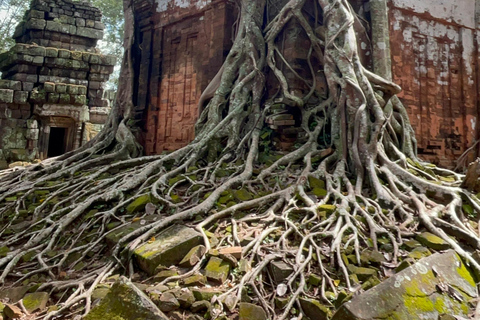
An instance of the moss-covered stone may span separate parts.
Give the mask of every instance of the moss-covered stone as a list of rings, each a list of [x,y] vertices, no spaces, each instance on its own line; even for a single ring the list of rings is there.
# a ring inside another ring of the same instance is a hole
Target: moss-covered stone
[[[282,283],[285,279],[293,273],[293,268],[289,265],[286,263],[282,261],[273,261],[269,264],[269,268],[275,283],[278,284]]]
[[[252,200],[253,199],[253,195],[248,191],[244,188],[241,189],[233,191],[233,195],[239,202]]]
[[[170,269],[166,270],[163,270],[159,272],[154,276],[153,280],[156,282],[160,282],[170,277],[172,277],[178,275],[178,272],[175,270]],[[164,311],[163,309],[162,311]]]
[[[418,235],[417,234],[416,240],[423,244],[425,246],[435,250],[445,250],[449,248],[449,244],[439,237],[433,234],[428,232],[425,232]]]
[[[208,280],[219,283],[223,283],[227,278],[230,271],[230,264],[219,258],[215,257],[211,257],[206,267],[205,268],[205,274]]]
[[[319,179],[311,176],[308,179],[309,184],[310,188],[315,189],[313,188],[325,189],[325,181]]]
[[[442,314],[450,314],[465,317],[469,311],[467,301],[478,296],[473,276],[453,250],[440,254],[436,254],[423,259],[367,291],[353,298],[350,303],[344,304],[337,312],[331,320],[383,319],[387,320],[412,319],[437,319]],[[437,290],[447,284],[454,288],[462,298],[456,299],[445,290]]]
[[[331,312],[328,307],[325,306],[318,301],[317,300],[302,298],[300,299],[299,300],[303,311],[308,318],[312,320],[326,320],[330,318],[331,316]]]
[[[26,294],[22,301],[25,308],[29,313],[32,313],[36,311],[42,310],[47,307],[46,306],[48,302],[49,298],[49,294],[46,292],[34,292],[36,293],[32,293]]]
[[[321,198],[325,197],[328,193],[327,190],[326,190],[322,188],[313,188],[312,192],[313,192],[314,195]]]
[[[147,203],[149,203],[151,200],[150,196],[148,193],[137,198],[126,207],[126,211],[130,214],[143,210],[144,210],[145,207]]]
[[[205,254],[206,250],[205,246],[201,245],[197,246],[196,246],[189,251],[181,261],[180,260],[179,266],[184,267],[192,267],[196,265],[200,260],[204,254]]]
[[[267,316],[265,312],[262,307],[249,303],[241,302],[239,305],[239,320],[266,320]]]
[[[144,244],[134,251],[134,257],[141,269],[152,275],[158,265],[162,265],[168,267],[179,263],[190,250],[194,247],[201,244],[203,239],[200,233],[199,233],[193,229],[178,225],[173,225],[160,233],[153,242]]]
[[[197,301],[203,301],[201,300],[209,301],[216,295],[220,295],[224,292],[220,289],[216,288],[192,288],[192,292],[194,296]]]
[[[103,300],[84,317],[85,320],[135,320],[139,319],[150,320],[166,320],[168,319],[148,297],[139,289],[124,277],[120,277],[118,281],[112,286],[111,290]]]
[[[196,274],[189,277],[184,280],[184,285],[187,286],[202,286],[206,284],[206,280],[205,276],[200,274]]]
[[[336,209],[336,205],[324,204],[319,206],[318,205],[317,210],[320,212],[324,211],[325,212],[328,214],[329,214],[333,213]]]

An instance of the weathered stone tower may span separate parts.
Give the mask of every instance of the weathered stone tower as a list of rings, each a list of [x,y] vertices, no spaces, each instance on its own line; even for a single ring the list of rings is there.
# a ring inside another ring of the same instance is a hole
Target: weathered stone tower
[[[102,13],[87,2],[75,2],[68,0],[33,0],[30,9],[25,13],[24,20],[17,26],[14,36],[17,44],[7,52],[0,55],[0,69],[2,76],[0,83],[0,170],[7,162],[20,161],[30,161],[37,157],[41,159],[59,155],[78,147],[98,131],[106,120],[110,107],[111,93],[104,90],[105,84],[113,70],[116,57],[100,54],[96,48],[97,41],[103,37],[104,26],[101,22]]]

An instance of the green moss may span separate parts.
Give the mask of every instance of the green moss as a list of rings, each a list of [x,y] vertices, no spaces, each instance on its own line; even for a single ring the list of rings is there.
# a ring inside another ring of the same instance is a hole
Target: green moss
[[[148,193],[137,198],[126,207],[127,212],[130,214],[137,212],[144,209],[146,205],[146,204],[150,202],[150,196]]]
[[[233,193],[234,197],[239,201],[248,201],[253,199],[253,197],[251,193],[246,190],[247,189],[241,188],[243,189],[235,190]]]
[[[407,309],[408,313],[413,316],[418,315],[419,312],[431,312],[435,311],[435,307],[434,303],[430,300],[430,298],[426,296],[422,297],[414,297],[406,295],[404,300],[404,304]]]
[[[468,281],[468,282],[472,287],[476,287],[476,283],[471,273],[467,268],[463,262],[462,262],[458,256],[457,257],[457,258],[461,265],[459,265],[461,266],[456,268],[457,273],[464,279]]]

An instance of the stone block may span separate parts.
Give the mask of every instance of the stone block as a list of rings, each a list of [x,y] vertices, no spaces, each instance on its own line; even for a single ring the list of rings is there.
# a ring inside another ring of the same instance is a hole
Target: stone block
[[[71,98],[71,96],[69,94],[63,93],[61,95],[60,93],[59,99],[59,103],[62,104],[70,104]]]
[[[86,27],[90,28],[94,28],[95,24],[95,21],[93,20],[87,19],[86,22]]]
[[[167,267],[179,263],[188,252],[194,247],[202,243],[202,235],[193,229],[178,225],[173,225],[162,232],[155,238],[156,240],[150,243],[147,243],[141,246],[134,251],[134,257],[141,269],[152,275],[159,264]]]
[[[66,92],[72,95],[76,95],[79,94],[79,87],[74,85],[66,85]]]
[[[71,58],[74,60],[82,60],[82,52],[80,51],[72,51],[71,54]]]
[[[218,283],[222,284],[227,278],[229,274],[230,270],[230,264],[223,260],[219,258],[215,257],[211,257],[205,268],[205,274],[208,280]]]
[[[79,27],[85,27],[86,24],[85,19],[78,17],[80,18],[76,18],[76,26]]]
[[[418,241],[425,246],[432,249],[437,250],[445,250],[450,248],[449,244],[439,237],[433,234],[428,232],[424,232],[416,236],[416,240]]]
[[[1,79],[0,82],[0,89],[20,90],[22,90],[22,85],[20,81],[16,81]]]
[[[48,93],[48,102],[51,103],[55,103],[53,104],[59,103],[60,95],[61,94],[53,93]]]
[[[7,89],[0,89],[0,102],[7,103],[11,103],[13,102],[14,92],[13,90]]]
[[[239,320],[266,320],[267,316],[263,308],[259,306],[250,303],[242,302],[240,303],[239,304],[239,312],[238,314]]]
[[[35,84],[32,82],[22,82],[22,90],[25,91],[32,91],[33,89]]]
[[[206,251],[205,245],[204,247],[202,244],[191,249],[185,256],[179,264],[182,268],[183,267],[189,268],[195,266],[200,260],[205,253]]]
[[[30,18],[25,24],[25,29],[28,29],[41,30],[45,29],[48,24],[46,20],[42,19]]]
[[[99,40],[103,38],[103,32],[102,30],[98,30],[91,27],[77,27],[76,35],[87,38],[96,39],[98,39]]]
[[[86,105],[87,103],[87,96],[83,94],[79,94],[77,95],[73,95],[71,96],[72,98],[71,102],[74,104],[79,105]]]
[[[47,47],[46,49],[46,53],[45,56],[48,57],[54,58],[58,57],[58,49],[56,48]]]
[[[43,309],[45,309],[49,299],[49,294],[46,292],[37,292],[33,293],[30,293],[25,296],[22,301],[25,308],[29,313],[32,313],[38,311],[43,311]]]
[[[45,30],[57,32],[61,32],[62,28],[62,24],[60,22],[54,21],[46,21],[46,23]]]
[[[44,62],[44,57],[42,56],[34,56],[33,59],[32,64],[39,66],[42,66]]]
[[[351,320],[385,318],[383,316],[394,314],[396,319],[419,319],[423,318],[436,319],[442,314],[452,314],[462,317],[466,317],[469,311],[468,301],[478,297],[476,283],[471,273],[452,249],[444,253],[437,253],[421,260],[365,292],[358,295],[348,302],[343,304],[335,314],[331,320]],[[444,290],[437,289],[444,288]]]
[[[303,311],[304,313],[309,319],[314,320],[326,320],[330,319],[331,315],[331,313],[330,309],[316,300],[304,298],[300,298],[299,300]]]
[[[49,93],[53,93],[56,92],[56,84],[53,82],[44,82],[43,87],[45,91],[45,92]]]
[[[45,13],[42,11],[31,9],[32,10],[28,10],[26,16],[27,14],[27,19],[35,18],[36,19],[44,19],[45,17]]]
[[[270,264],[270,270],[273,278],[276,284],[280,284],[281,283],[289,277],[293,272],[293,268],[289,265],[286,263],[282,261],[272,261]]]
[[[27,91],[15,91],[14,93],[13,102],[19,104],[23,104],[27,102],[29,97],[29,92]]]
[[[67,85],[62,83],[57,83],[55,86],[55,90],[57,93],[64,94],[67,92]]]
[[[151,320],[168,320],[167,316],[148,298],[144,292],[143,292],[125,277],[120,277],[111,288],[109,292],[101,302],[88,313],[83,319],[87,320],[104,319],[115,319],[134,320],[138,319]]]
[[[78,94],[82,95],[86,95],[87,93],[87,87],[85,86],[78,86]]]
[[[58,58],[66,59],[70,59],[71,57],[71,52],[69,50],[61,49],[59,50],[58,51]],[[65,61],[57,59],[55,60],[56,64],[63,66],[64,64],[65,66]]]
[[[104,30],[105,28],[105,24],[102,23],[97,21],[94,21],[94,28],[100,30]]]

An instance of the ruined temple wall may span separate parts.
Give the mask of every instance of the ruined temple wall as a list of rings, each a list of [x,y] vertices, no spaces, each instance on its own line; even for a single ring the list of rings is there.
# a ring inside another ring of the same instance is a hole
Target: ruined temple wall
[[[148,105],[146,124],[147,134],[145,140],[145,149],[148,154],[155,154],[167,150],[174,150],[186,145],[194,138],[194,125],[199,115],[197,104],[202,92],[213,78],[221,67],[232,42],[232,25],[236,18],[234,7],[227,1],[161,1],[156,8],[157,12],[151,18],[154,24],[143,29],[143,45],[151,50],[151,55],[142,55],[140,73],[138,105]],[[147,70],[148,65],[152,66]]]
[[[477,33],[475,17],[475,1],[463,0],[456,1],[438,0],[417,1],[409,0],[392,0],[388,2],[389,8],[390,42],[393,80],[404,89],[399,96],[407,108],[418,142],[419,157],[445,167],[453,167],[460,155],[474,143],[478,136],[478,115],[477,72],[476,68],[478,57],[476,37]]]

